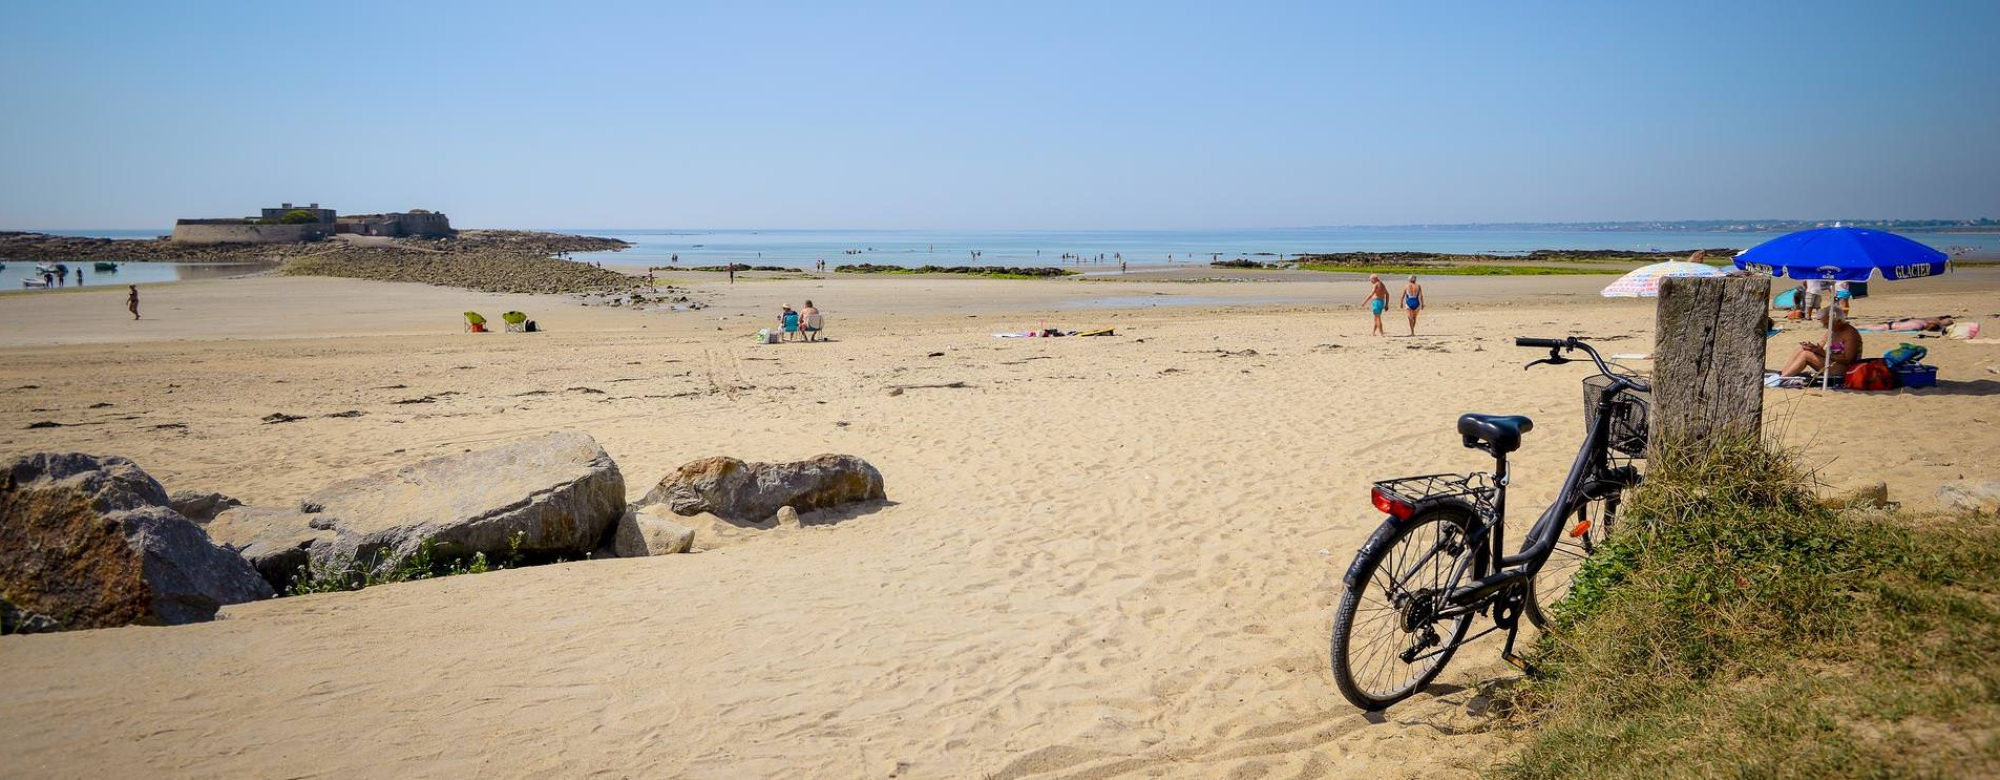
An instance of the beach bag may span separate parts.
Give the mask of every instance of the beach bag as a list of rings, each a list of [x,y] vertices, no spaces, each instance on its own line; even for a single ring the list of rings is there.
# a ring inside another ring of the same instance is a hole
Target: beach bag
[[[1880,359],[1867,359],[1855,363],[1847,371],[1843,378],[1843,385],[1846,389],[1861,391],[1884,391],[1896,389],[1899,385],[1895,372]]]
[[[532,320],[527,320],[524,327],[525,331],[530,333],[539,332],[538,324]]]
[[[1907,364],[1919,363],[1928,353],[1928,348],[1905,342],[1883,354],[1883,360],[1887,367],[1893,371]]]

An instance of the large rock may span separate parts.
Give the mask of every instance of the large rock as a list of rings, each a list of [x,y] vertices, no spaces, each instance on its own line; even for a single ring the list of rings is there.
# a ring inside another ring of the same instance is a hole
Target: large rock
[[[805,512],[857,501],[885,499],[882,476],[872,465],[855,456],[824,454],[802,461],[786,463],[748,463],[729,457],[712,457],[690,462],[663,478],[637,505],[666,504],[676,515],[691,516],[706,512],[732,521],[752,523],[770,520],[781,506]]]
[[[171,509],[163,486],[128,459],[77,454],[38,453],[14,458],[0,475],[0,594],[20,621],[39,615],[64,630],[134,624],[178,624],[211,619],[220,606],[271,597],[272,589],[241,557],[212,543],[201,527]]]
[[[613,554],[617,557],[641,557],[682,553],[691,549],[696,531],[677,521],[676,516],[662,504],[628,511],[620,520],[614,535]]]
[[[1946,507],[1964,509],[1980,512],[2000,513],[2000,480],[1978,480],[1964,479],[1944,484],[1938,489],[1937,494],[1940,504]]]
[[[331,485],[310,495],[290,510],[244,507],[225,510],[207,528],[217,540],[235,547],[273,584],[284,589],[309,559],[316,566],[362,565],[382,572],[400,566],[429,544],[434,561],[460,560],[482,552],[491,559],[517,552],[530,559],[583,558],[597,549],[624,511],[624,480],[615,463],[588,434],[567,430],[476,452],[445,456]]]

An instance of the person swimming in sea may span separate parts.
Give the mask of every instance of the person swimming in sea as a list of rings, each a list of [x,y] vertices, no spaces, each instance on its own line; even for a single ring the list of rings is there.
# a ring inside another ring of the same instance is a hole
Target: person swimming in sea
[[[1424,298],[1422,289],[1415,276],[1410,275],[1402,292],[1403,298],[1403,306],[1407,311],[1408,319],[1409,335],[1414,337],[1414,330],[1419,311],[1424,305]]]
[[[1370,335],[1384,335],[1382,320],[1382,315],[1385,311],[1388,299],[1388,294],[1385,286],[1378,275],[1370,274],[1369,279],[1371,290],[1364,303],[1369,309],[1373,319],[1373,323]]]

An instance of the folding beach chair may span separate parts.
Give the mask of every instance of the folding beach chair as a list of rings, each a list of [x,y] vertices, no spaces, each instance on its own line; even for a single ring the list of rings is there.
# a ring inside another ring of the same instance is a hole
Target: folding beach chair
[[[503,313],[502,317],[505,324],[505,330],[508,332],[525,332],[525,325],[527,321],[527,315],[518,311],[510,311]]]
[[[488,332],[485,326],[487,320],[481,315],[475,312],[469,311],[464,313],[466,324],[465,328],[466,332],[481,333]]]

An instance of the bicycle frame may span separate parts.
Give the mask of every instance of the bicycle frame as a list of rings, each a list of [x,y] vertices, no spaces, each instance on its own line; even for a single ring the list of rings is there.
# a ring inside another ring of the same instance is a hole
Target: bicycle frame
[[[1631,480],[1634,474],[1609,475],[1609,443],[1612,414],[1597,414],[1555,498],[1529,530],[1518,553],[1505,554],[1507,493],[1510,480],[1507,455],[1496,455],[1491,508],[1466,506],[1479,521],[1465,540],[1475,551],[1468,558],[1472,571],[1454,570],[1451,581],[1460,582],[1468,573],[1473,581],[1449,589],[1436,616],[1444,620],[1484,609],[1494,595],[1531,580],[1542,568],[1560,538],[1562,521],[1592,497],[1589,488],[1593,480],[1602,476]],[[1601,408],[1607,408],[1626,388],[1645,389],[1644,385],[1614,373],[1591,346],[1572,337],[1559,342],[1536,341],[1552,347],[1550,363],[1568,362],[1555,351],[1562,348],[1585,350],[1602,374],[1613,379],[1598,399]],[[1413,566],[1426,565],[1435,552],[1420,558]],[[1457,644],[1462,644],[1489,632],[1482,632]]]

